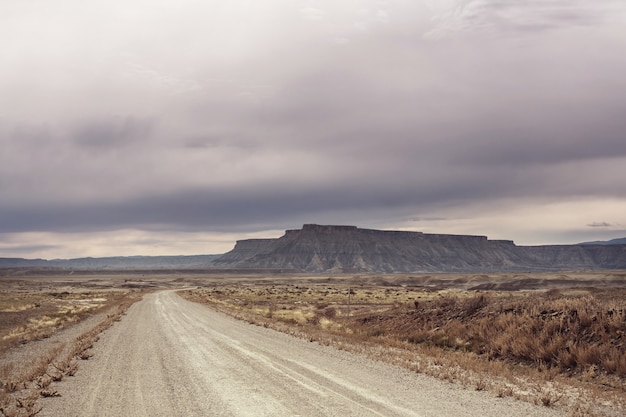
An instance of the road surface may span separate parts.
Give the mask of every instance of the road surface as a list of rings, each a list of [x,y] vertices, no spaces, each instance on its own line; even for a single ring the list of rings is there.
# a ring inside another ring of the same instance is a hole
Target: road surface
[[[94,349],[92,359],[81,361],[78,373],[54,385],[62,397],[42,399],[43,410],[38,416],[151,416],[270,416],[275,417],[290,416],[447,416],[553,416],[562,415],[553,410],[509,399],[498,399],[492,394],[463,389],[451,384],[352,354],[299,339],[268,329],[251,325],[213,311],[205,306],[184,300],[171,290],[146,295],[143,300],[132,306],[125,317],[104,333]]]

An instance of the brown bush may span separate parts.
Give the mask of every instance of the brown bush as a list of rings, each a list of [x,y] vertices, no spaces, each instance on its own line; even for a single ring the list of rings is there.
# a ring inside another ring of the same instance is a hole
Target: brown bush
[[[591,295],[574,297],[564,295],[557,291],[551,291],[548,296],[512,297],[511,299],[481,295],[465,299],[449,296],[420,303],[419,310],[407,307],[403,314],[387,315],[384,320],[385,335],[414,343],[424,343],[448,349],[471,351],[485,356],[490,359],[503,359],[511,362],[529,364],[548,369],[554,368],[570,374],[582,372],[592,366],[597,366],[600,371],[622,377],[626,376],[626,301],[617,294]],[[354,324],[355,330],[359,328],[380,327],[381,319],[362,318]]]

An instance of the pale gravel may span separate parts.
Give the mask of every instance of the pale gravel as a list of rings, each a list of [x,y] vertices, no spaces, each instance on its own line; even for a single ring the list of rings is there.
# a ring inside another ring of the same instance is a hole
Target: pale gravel
[[[184,300],[171,290],[147,295],[129,309],[126,316],[103,334],[93,350],[94,357],[82,362],[78,374],[52,385],[63,397],[43,399],[41,417],[82,416],[273,416],[419,416],[426,417],[447,416],[508,416],[564,416],[556,410],[468,389],[351,353],[299,339],[268,329],[241,322],[201,305]]]
[[[57,357],[62,358],[71,350],[73,341],[83,334],[94,328],[106,318],[107,312],[102,312],[89,317],[54,333],[50,337],[39,340],[34,340],[30,342],[16,346],[5,353],[0,359],[0,366],[11,365],[14,374],[20,374],[28,365],[36,363],[37,359],[46,356],[47,353],[62,345],[64,349]]]

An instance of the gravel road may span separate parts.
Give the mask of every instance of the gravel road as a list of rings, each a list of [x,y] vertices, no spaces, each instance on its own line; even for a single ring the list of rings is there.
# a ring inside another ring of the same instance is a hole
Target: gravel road
[[[123,320],[104,333],[93,351],[94,356],[87,361],[81,361],[79,372],[73,377],[68,377],[52,386],[62,397],[41,399],[43,410],[38,416],[273,416],[509,416],[555,416],[562,415],[554,410],[508,399],[498,399],[492,394],[463,389],[454,385],[348,353],[242,322],[181,298],[172,290],[148,295],[130,308]]]

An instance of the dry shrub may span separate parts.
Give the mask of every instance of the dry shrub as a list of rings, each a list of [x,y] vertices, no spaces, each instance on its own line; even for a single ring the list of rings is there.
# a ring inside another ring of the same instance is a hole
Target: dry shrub
[[[464,312],[466,316],[471,316],[482,308],[488,304],[488,298],[484,295],[481,295],[466,299],[465,299],[462,306]]]
[[[512,387],[508,386],[499,386],[497,392],[497,397],[500,398],[510,397],[513,396],[514,392]]]
[[[562,394],[556,394],[553,392],[548,390],[544,390],[540,395],[538,398],[540,404],[546,407],[550,407],[552,406],[562,399]]]
[[[36,415],[43,409],[36,406],[36,401],[39,396],[39,392],[33,391],[22,397],[13,397],[4,395],[0,396],[0,412],[3,417],[23,417],[21,416],[31,417]]]
[[[42,390],[40,393],[41,396],[45,398],[54,397],[59,397],[62,395],[55,390]]]
[[[490,359],[500,359],[512,362],[533,365],[540,369],[556,369],[560,372],[571,374],[580,373],[592,366],[596,366],[604,374],[626,377],[626,301],[617,295],[599,298],[595,296],[569,297],[552,290],[547,296],[514,297],[510,299],[481,295],[465,299],[449,296],[419,303],[419,311],[409,307],[401,314],[388,315],[383,318],[361,317],[354,325],[369,333],[384,326],[386,335],[413,343],[433,345],[441,348],[468,351],[483,355]]]
[[[311,319],[312,323],[321,324],[324,319],[332,321],[337,315],[337,311],[335,308],[326,306],[321,308],[318,305],[318,309],[315,312],[313,318]]]

